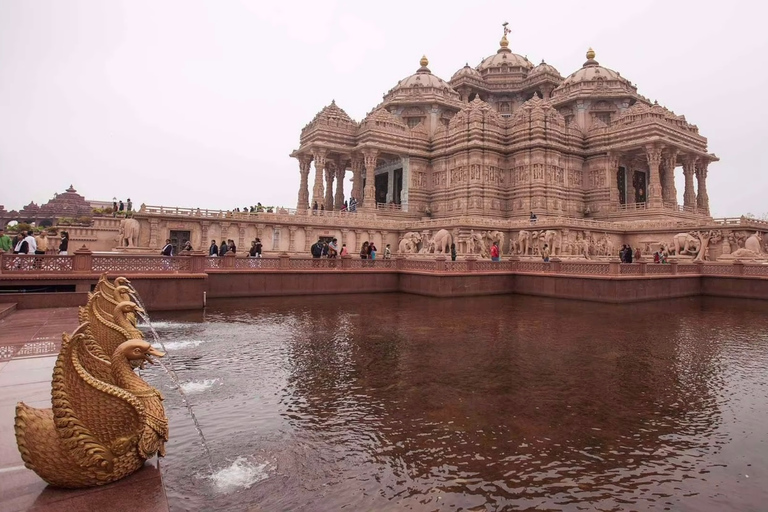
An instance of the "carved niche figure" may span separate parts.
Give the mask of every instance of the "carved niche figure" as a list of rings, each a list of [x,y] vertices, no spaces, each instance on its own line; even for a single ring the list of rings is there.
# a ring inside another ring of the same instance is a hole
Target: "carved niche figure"
[[[478,254],[483,258],[490,258],[489,246],[486,242],[486,233],[480,234],[472,232],[470,238],[473,248],[473,253]]]
[[[120,223],[118,237],[119,247],[138,247],[140,224],[138,220],[131,218],[124,218]]]
[[[399,253],[412,254],[416,254],[418,251],[418,245],[422,239],[422,235],[416,232],[408,232],[404,234],[399,243],[398,250]]]
[[[453,238],[450,232],[445,229],[441,229],[431,239],[434,245],[434,251],[438,253],[450,253],[450,247],[453,242]]]

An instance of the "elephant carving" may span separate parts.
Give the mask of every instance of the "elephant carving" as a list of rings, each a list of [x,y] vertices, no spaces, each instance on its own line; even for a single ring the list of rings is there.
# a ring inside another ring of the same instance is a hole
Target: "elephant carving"
[[[762,237],[759,232],[755,232],[746,239],[744,248],[753,252],[758,255],[762,254]]]
[[[550,250],[551,256],[559,255],[561,252],[561,242],[560,235],[558,231],[550,230],[546,230],[539,233],[539,238],[542,248],[544,244],[547,244]]]
[[[531,232],[526,230],[522,230],[518,233],[517,250],[519,254],[528,255],[530,250]]]
[[[442,253],[450,253],[450,247],[453,241],[453,237],[449,231],[445,229],[441,229],[432,237],[431,241],[434,245],[435,252]]]
[[[700,248],[700,240],[688,233],[679,233],[673,237],[673,244],[676,255],[682,255],[687,254],[694,255],[698,253]]]
[[[485,233],[486,238],[490,241],[491,246],[494,242],[498,243],[499,250],[502,251],[504,246],[504,238],[505,236],[503,232],[499,231],[489,231]]]
[[[422,238],[421,234],[414,232],[408,232],[403,235],[399,243],[398,252],[401,253],[414,254],[418,252],[418,244],[421,242]]]
[[[140,224],[138,220],[131,218],[126,218],[121,220],[119,228],[118,243],[119,247],[138,247]]]

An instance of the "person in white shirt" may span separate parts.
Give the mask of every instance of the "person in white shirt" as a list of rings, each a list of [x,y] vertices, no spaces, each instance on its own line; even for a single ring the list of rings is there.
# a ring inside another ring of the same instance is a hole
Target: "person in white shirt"
[[[26,241],[28,245],[28,253],[26,254],[34,254],[37,250],[37,243],[31,231],[29,231],[24,239],[24,241]]]

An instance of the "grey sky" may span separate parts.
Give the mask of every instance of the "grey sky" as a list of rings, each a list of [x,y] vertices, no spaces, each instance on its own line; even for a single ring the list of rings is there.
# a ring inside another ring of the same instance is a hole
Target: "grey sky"
[[[333,99],[358,122],[398,80],[416,71],[421,54],[427,54],[432,72],[446,80],[466,62],[473,66],[497,50],[503,21],[511,22],[510,48],[537,63],[544,59],[566,76],[582,65],[587,47],[593,46],[598,61],[636,83],[640,93],[696,123],[721,161],[710,166],[708,184],[713,216],[767,213],[768,173],[768,109],[762,96],[768,88],[768,32],[763,25],[767,9],[757,2],[635,1],[478,1],[457,3],[416,1],[361,2],[351,1],[268,2],[133,0],[2,0],[0,10],[0,204],[15,210],[33,200],[40,204],[71,184],[89,199],[132,198],[135,204],[224,208],[262,203],[295,207],[299,180],[298,163],[287,155],[298,146],[299,130]],[[678,192],[682,195],[682,170],[678,168]]]

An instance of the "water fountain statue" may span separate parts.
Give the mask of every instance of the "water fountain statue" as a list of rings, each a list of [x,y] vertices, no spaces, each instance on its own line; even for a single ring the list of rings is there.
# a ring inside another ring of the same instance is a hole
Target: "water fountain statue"
[[[62,346],[55,365],[52,383],[52,407],[48,409],[35,409],[21,402],[16,407],[15,430],[18,448],[26,467],[34,471],[50,485],[67,488],[79,488],[103,485],[130,475],[142,467],[145,461],[155,455],[164,455],[164,445],[168,438],[168,423],[162,403],[163,396],[134,372],[133,367],[152,361],[150,356],[163,357],[163,353],[154,349],[135,326],[136,318],[130,315],[144,311],[128,298],[133,291],[127,280],[118,278],[113,285],[103,277],[80,313],[81,324],[71,336],[64,334]]]

